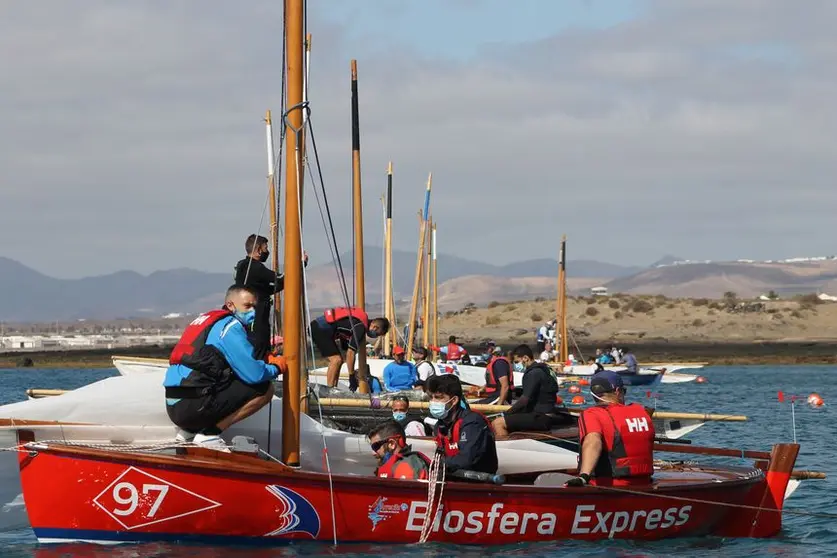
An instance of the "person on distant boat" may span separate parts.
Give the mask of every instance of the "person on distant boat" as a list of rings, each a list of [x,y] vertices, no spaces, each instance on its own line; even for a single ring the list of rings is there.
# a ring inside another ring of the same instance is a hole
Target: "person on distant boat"
[[[429,413],[437,421],[434,430],[438,452],[444,455],[446,470],[451,473],[460,470],[468,470],[496,474],[498,467],[498,459],[494,435],[487,419],[481,414],[471,410],[465,399],[459,378],[451,374],[432,376],[428,382],[428,392],[430,396]]]
[[[615,360],[611,354],[604,352],[600,349],[596,349],[596,362],[597,362],[603,365],[607,365],[615,363]]]
[[[313,342],[323,357],[328,358],[327,383],[329,388],[336,388],[340,369],[344,361],[338,342],[345,348],[347,366],[351,377],[349,382],[356,381],[355,368],[355,358],[359,347],[366,342],[366,337],[373,338],[386,334],[390,326],[389,321],[385,318],[381,317],[370,320],[365,311],[356,307],[334,307],[326,310],[323,315],[311,321],[310,330]]]
[[[622,361],[622,353],[618,348],[614,346],[611,350],[610,353],[614,364],[620,364]]]
[[[447,361],[460,362],[467,352],[462,346],[457,344],[456,336],[452,335],[449,338],[449,342],[447,346],[440,348],[440,351]]]
[[[622,356],[623,362],[626,368],[626,373],[631,374],[637,374],[639,370],[637,360],[629,348],[623,348]]]
[[[552,371],[546,364],[535,360],[531,348],[524,344],[515,348],[512,352],[516,371],[523,371],[522,388],[522,395],[503,416],[496,418],[493,422],[493,426],[498,438],[508,437],[508,433],[522,431],[549,431],[557,420],[555,413],[556,397],[559,388]]]
[[[429,350],[424,347],[415,347],[413,350],[413,360],[415,361],[418,378],[416,384],[426,389],[426,384],[430,377],[434,376],[436,374],[436,370],[433,364],[428,360]]]
[[[270,355],[267,362],[253,358],[253,347],[247,335],[247,328],[254,322],[257,299],[255,289],[234,284],[227,290],[223,308],[202,314],[188,325],[172,352],[164,380],[167,413],[174,424],[179,427],[178,439],[226,451],[226,445],[219,435],[231,425],[251,415],[271,401],[274,391],[272,380],[287,369],[284,358]]]
[[[409,390],[416,386],[418,379],[417,371],[415,364],[405,359],[405,350],[402,346],[397,346],[392,351],[394,360],[385,367],[383,373],[384,388],[388,391],[396,391]]]
[[[545,343],[547,339],[549,324],[549,322],[545,322],[538,330],[536,339],[537,347],[537,352],[542,352],[545,347]]]
[[[409,399],[403,395],[396,395],[391,400],[392,418],[401,425],[404,429],[406,436],[417,437],[427,436],[428,434],[423,423],[415,420],[410,420],[408,416],[409,408]]]
[[[255,319],[252,326],[252,342],[254,346],[254,358],[261,360],[270,350],[270,339],[271,335],[270,318],[273,295],[280,292],[284,289],[284,276],[281,272],[278,275],[264,265],[270,255],[267,238],[256,234],[250,234],[245,242],[245,249],[248,257],[238,261],[235,267],[234,280],[235,284],[253,288],[258,297]],[[303,253],[303,262],[306,267],[308,262],[308,255]]]
[[[369,443],[379,462],[374,474],[380,478],[411,479],[427,479],[430,459],[422,453],[413,451],[411,446],[407,444],[405,432],[400,423],[394,420],[388,420],[373,428],[368,435]]]
[[[487,396],[479,403],[498,404],[502,405],[511,403],[514,386],[514,382],[511,362],[509,358],[502,355],[502,349],[494,347],[494,353],[489,360],[486,367],[485,378],[485,387],[481,391]]]
[[[637,403],[625,405],[625,388],[620,374],[610,371],[601,371],[592,377],[590,387],[592,396],[600,402],[597,406],[588,408],[581,414],[578,423],[581,448],[579,462],[578,476],[567,482],[567,486],[582,486],[588,484],[603,486],[624,486],[650,483],[653,472],[653,447],[655,430],[652,419],[643,406]]]
[[[552,342],[549,340],[547,340],[544,345],[544,350],[540,353],[538,361],[546,363],[552,362],[556,357],[557,353],[553,348]]]

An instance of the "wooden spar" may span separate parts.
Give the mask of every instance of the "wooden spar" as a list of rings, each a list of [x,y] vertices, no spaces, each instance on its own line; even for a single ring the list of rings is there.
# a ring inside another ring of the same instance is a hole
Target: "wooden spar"
[[[438,347],[439,340],[438,337],[438,287],[437,264],[436,239],[436,223],[434,222],[432,226],[431,241],[432,262],[433,299],[432,305],[433,307],[433,316],[432,320],[433,326],[433,332],[432,343],[434,347]],[[433,361],[436,357],[436,352],[434,348],[433,355]]]
[[[351,108],[352,130],[352,159],[353,181],[353,208],[355,271],[355,306],[365,310],[365,288],[363,238],[362,199],[360,153],[359,110],[357,74],[357,60],[351,60]],[[363,343],[359,341],[357,349],[357,368],[358,392],[363,394],[370,393],[367,372],[367,356],[365,339]],[[355,363],[347,363],[347,367],[351,373]]]
[[[303,44],[303,0],[285,0],[287,72],[287,87],[286,98],[289,111],[285,120],[286,131],[285,198],[284,294],[286,302],[283,308],[284,342],[284,354],[287,364],[287,371],[283,376],[282,435],[282,461],[289,466],[298,467],[300,463],[300,404],[301,384],[300,379],[302,335],[302,265],[300,207],[300,183],[303,172],[300,141],[303,122],[304,59]]]
[[[430,198],[432,183],[432,173],[429,173],[425,194],[424,212],[419,212],[420,227],[419,225],[419,245],[417,253],[417,260],[410,314],[407,326],[408,335],[405,341],[406,345],[406,353],[408,357],[412,355],[412,349],[414,345],[414,337],[419,299],[419,291],[422,279],[422,269],[424,258],[424,251]]]
[[[392,288],[392,187],[393,179],[392,162],[390,161],[387,168],[386,212],[385,217],[385,270],[384,287],[385,317],[390,321],[390,328],[385,337],[384,346],[384,356],[390,356],[393,347],[397,342],[397,325],[394,318],[394,304]]]
[[[429,343],[430,322],[431,284],[431,267],[432,263],[431,258],[432,254],[431,249],[432,218],[428,218],[425,232],[426,236],[426,253],[425,270],[424,291],[423,306],[422,329],[423,338],[422,339],[422,346],[427,347]]]
[[[58,396],[68,392],[70,390],[56,389],[49,389],[31,388],[26,390],[27,396],[34,399],[47,397]]]
[[[275,153],[273,135],[271,110],[267,110],[265,118],[266,128],[266,141],[268,165],[268,183],[270,206],[269,216],[270,220],[270,240],[274,275],[278,274],[279,262],[279,236],[278,232],[279,200],[275,178]],[[275,332],[281,334],[281,299],[279,293],[273,293],[273,313]]]
[[[728,415],[693,413],[657,411],[651,416],[655,419],[672,419],[710,421],[720,421],[739,422],[749,420],[745,415]],[[321,398],[320,403],[324,408],[335,407],[375,408],[369,400],[363,399],[339,398]],[[498,413],[508,411],[511,405],[503,405],[470,403],[469,407],[473,410],[486,413]],[[411,401],[410,407],[416,409],[429,409],[429,402]],[[380,407],[385,408],[391,406],[391,401],[383,399],[378,402]],[[584,409],[577,409],[571,408],[566,411],[571,414],[580,414]]]
[[[569,348],[569,341],[567,333],[567,303],[566,280],[566,235],[563,235],[561,240],[559,256],[558,302],[559,312],[557,317],[558,321],[556,327],[557,331],[556,340],[560,334],[559,362],[564,363],[568,360]]]

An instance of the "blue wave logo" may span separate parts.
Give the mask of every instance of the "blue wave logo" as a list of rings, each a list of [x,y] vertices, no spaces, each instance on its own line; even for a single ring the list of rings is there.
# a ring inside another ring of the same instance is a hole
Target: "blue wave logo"
[[[277,485],[269,485],[265,488],[277,499],[280,505],[277,509],[278,519],[280,523],[279,527],[264,536],[277,536],[295,533],[307,533],[311,538],[316,539],[320,529],[320,518],[314,506],[302,495],[288,488]]]

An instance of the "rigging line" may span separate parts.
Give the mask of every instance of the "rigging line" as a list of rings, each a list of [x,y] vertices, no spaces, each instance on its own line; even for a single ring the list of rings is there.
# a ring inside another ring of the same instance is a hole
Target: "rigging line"
[[[789,509],[785,508],[780,510],[758,506],[720,502],[708,500],[678,496],[620,488],[613,487],[595,486],[596,489],[600,489],[606,491],[647,497],[649,496],[664,499],[721,506],[741,509],[745,509],[762,512],[785,513],[792,515],[837,519],[837,514],[824,512],[809,512],[793,508]]]
[[[261,232],[268,206],[271,200],[270,194],[268,188],[268,193],[264,204],[262,213],[259,221],[259,225],[255,234],[258,236]],[[248,253],[248,261],[243,283],[245,286],[248,280],[250,271],[253,261],[253,260]],[[274,290],[275,288],[275,282],[274,284]]]

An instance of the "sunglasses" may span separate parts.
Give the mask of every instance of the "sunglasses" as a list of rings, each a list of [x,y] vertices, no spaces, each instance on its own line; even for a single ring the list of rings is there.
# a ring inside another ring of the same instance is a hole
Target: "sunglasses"
[[[371,442],[370,445],[373,452],[379,452],[380,448],[387,444],[389,441],[398,439],[397,435],[396,437],[392,437],[381,440],[375,442]]]

